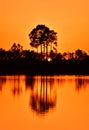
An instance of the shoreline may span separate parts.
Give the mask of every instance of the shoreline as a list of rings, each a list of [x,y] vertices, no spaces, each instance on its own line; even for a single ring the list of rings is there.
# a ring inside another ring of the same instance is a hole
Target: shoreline
[[[59,62],[54,61],[50,62],[44,61],[31,61],[33,62],[29,61],[17,60],[16,61],[12,60],[13,61],[5,61],[1,62],[0,60],[0,75],[25,75],[23,74],[28,75],[89,75],[89,61],[68,61],[70,60],[66,61],[67,60],[63,61],[59,61]]]

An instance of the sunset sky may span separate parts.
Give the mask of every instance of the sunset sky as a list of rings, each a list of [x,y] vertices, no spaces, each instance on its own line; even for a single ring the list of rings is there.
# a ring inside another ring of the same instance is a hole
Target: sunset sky
[[[1,0],[0,3],[0,48],[4,48],[4,49],[8,50],[14,42],[19,43],[22,45],[24,49],[30,49],[29,40],[28,34],[29,34],[34,27],[39,24],[44,24],[58,33],[57,35],[58,37],[58,51],[62,52],[67,51],[74,51],[79,48],[86,51],[89,51],[89,0],[43,0],[45,1],[39,0]]]

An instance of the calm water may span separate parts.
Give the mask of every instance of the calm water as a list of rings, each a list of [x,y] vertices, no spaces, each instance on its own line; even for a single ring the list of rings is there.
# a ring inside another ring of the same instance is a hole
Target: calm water
[[[22,75],[20,76],[0,76],[0,130],[89,130],[89,76],[38,76],[34,76],[34,77]]]

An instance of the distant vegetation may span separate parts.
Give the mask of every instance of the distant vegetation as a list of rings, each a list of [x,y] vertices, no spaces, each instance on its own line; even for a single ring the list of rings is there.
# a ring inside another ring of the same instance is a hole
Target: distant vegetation
[[[2,48],[0,48],[0,74],[33,74],[31,75],[38,74],[43,74],[41,75],[48,74],[89,74],[89,55],[84,51],[80,49],[78,49],[74,52],[71,53],[71,52],[58,53],[57,50],[57,44],[58,46],[57,39],[57,34],[54,30],[50,30],[49,28],[44,25],[37,25],[37,27],[33,29],[29,35],[30,41],[30,46],[34,48],[36,48],[37,51],[24,50],[22,46],[19,44],[14,43],[8,51],[7,51]]]

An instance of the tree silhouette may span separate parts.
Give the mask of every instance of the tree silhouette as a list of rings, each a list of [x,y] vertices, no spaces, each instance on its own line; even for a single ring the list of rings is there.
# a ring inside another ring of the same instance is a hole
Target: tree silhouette
[[[13,96],[19,95],[18,96],[22,93],[22,89],[20,85],[20,76],[19,75],[17,76],[14,75],[14,85],[12,91]],[[16,78],[17,78],[17,79],[16,80]]]
[[[0,48],[0,60],[4,60],[6,58],[6,54],[4,49],[2,48]]]
[[[48,81],[47,75],[45,78],[41,76],[41,81],[40,82],[41,86],[36,86],[32,89],[31,93],[31,97],[29,98],[31,98],[30,103],[30,105],[33,111],[34,111],[38,114],[43,114],[47,113],[50,109],[53,109],[56,105],[56,94],[55,87],[53,85],[53,80],[49,79]]]
[[[19,44],[13,43],[13,44],[10,49],[9,52],[13,53],[12,54],[12,58],[16,59],[21,57],[21,54],[23,50],[23,47]],[[10,53],[10,55],[11,55],[11,54]]]
[[[75,51],[75,58],[78,60],[83,60],[87,58],[87,54],[86,53],[79,49]]]
[[[48,57],[48,46],[51,46],[51,51],[52,49],[52,44],[54,44],[56,48],[57,44],[57,35],[56,37],[57,33],[55,32],[53,31],[55,30],[50,30],[49,28],[44,25],[37,25],[36,28],[33,29],[29,35],[30,41],[30,45],[33,47],[38,49],[39,45],[41,48],[41,61],[42,59],[42,55],[43,51],[45,55],[46,54],[46,61]],[[46,53],[45,52],[46,50]]]
[[[15,52],[15,51],[22,52],[23,51],[23,47],[19,44],[13,43],[12,47],[11,45],[10,51]]]
[[[6,77],[4,76],[0,76],[0,91],[2,91],[3,87],[6,82]]]
[[[83,88],[84,90],[89,84],[89,79],[85,78],[86,79],[82,79],[80,76],[79,78],[75,79],[76,86],[76,90],[79,91]]]

